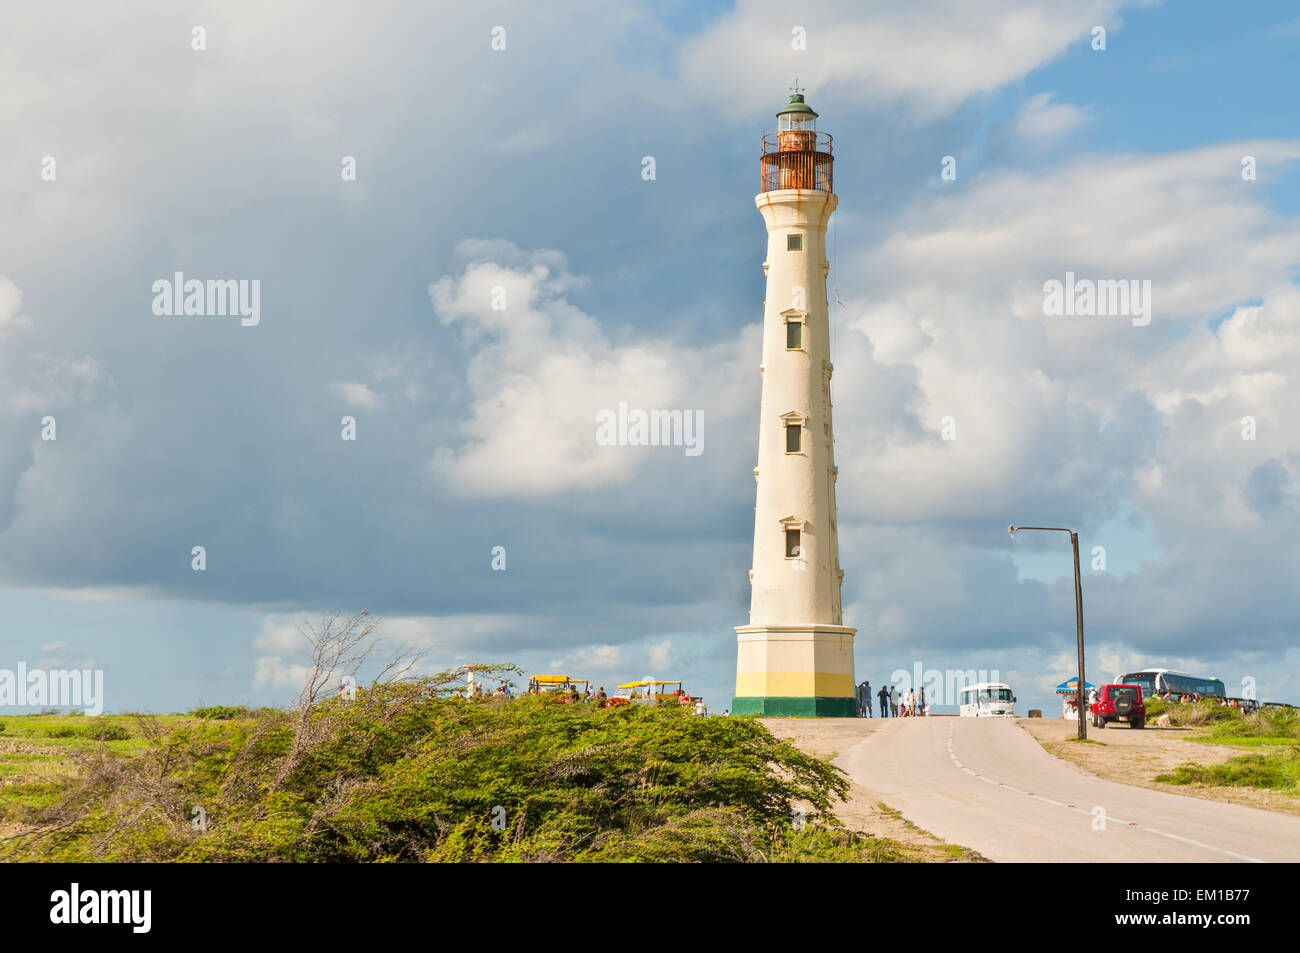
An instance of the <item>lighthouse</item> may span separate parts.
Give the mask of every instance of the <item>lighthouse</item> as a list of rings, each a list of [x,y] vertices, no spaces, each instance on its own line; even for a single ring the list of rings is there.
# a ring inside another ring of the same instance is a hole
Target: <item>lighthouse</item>
[[[834,209],[832,137],[816,130],[817,115],[797,91],[777,116],[777,131],[763,136],[760,191],[754,200],[766,224],[767,240],[758,459],[749,624],[736,627],[738,645],[735,714],[853,717],[857,713],[853,667],[853,627],[843,625],[835,498],[837,471],[834,460],[830,389],[832,373],[826,283],[829,270],[825,241],[828,222]]]

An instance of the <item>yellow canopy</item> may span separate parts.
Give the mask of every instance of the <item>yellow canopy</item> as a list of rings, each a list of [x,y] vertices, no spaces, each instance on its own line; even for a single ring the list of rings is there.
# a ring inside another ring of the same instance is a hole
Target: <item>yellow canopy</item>
[[[682,681],[662,681],[656,680],[652,681],[640,680],[623,684],[616,686],[620,689],[633,689],[650,686],[681,685]]]
[[[531,677],[540,685],[561,685],[570,682],[575,682],[586,683],[588,680],[577,678],[572,678],[566,675],[535,675]]]

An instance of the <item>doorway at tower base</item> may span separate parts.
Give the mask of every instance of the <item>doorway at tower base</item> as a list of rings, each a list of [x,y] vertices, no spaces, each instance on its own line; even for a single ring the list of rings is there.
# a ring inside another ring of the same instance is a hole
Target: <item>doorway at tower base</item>
[[[731,710],[733,716],[752,715],[768,717],[807,717],[852,718],[857,717],[857,703],[854,697],[799,697],[760,696],[756,697],[734,697]]]

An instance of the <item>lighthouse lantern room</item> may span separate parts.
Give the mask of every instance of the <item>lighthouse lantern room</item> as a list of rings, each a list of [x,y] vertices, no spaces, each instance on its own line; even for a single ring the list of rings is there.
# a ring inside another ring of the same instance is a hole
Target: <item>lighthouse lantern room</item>
[[[818,114],[807,105],[802,94],[794,93],[785,108],[777,114],[778,131],[764,135],[761,163],[762,182],[760,191],[765,192],[781,189],[813,189],[833,193],[832,170],[833,166],[832,139],[828,134],[816,132],[816,121]]]

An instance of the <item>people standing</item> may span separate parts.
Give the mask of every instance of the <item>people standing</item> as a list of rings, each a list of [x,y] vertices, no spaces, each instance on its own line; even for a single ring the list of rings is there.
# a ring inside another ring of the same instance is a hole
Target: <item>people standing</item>
[[[889,702],[891,717],[899,717],[899,707],[900,697],[897,686],[891,686],[889,694]]]
[[[869,681],[864,681],[863,686],[863,697],[866,717],[873,717],[872,712],[872,691]]]
[[[914,717],[916,713],[916,695],[914,689],[909,688],[907,695],[907,711],[908,715]]]
[[[877,695],[882,718],[889,718],[889,697],[887,689],[882,686]]]

